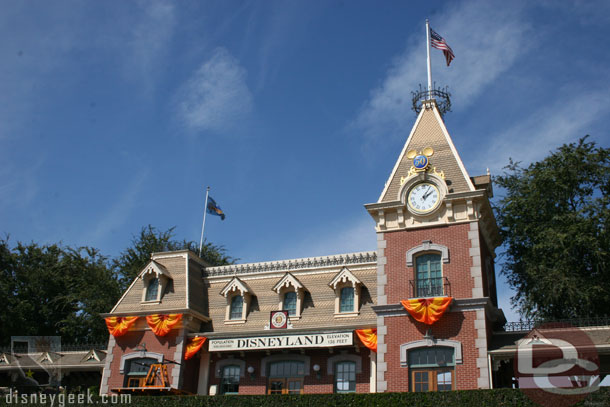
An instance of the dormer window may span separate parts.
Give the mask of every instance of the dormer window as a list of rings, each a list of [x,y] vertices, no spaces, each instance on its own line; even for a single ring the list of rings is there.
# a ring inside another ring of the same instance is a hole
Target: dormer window
[[[159,289],[159,278],[154,277],[154,278],[149,279],[148,284],[146,290],[145,301],[155,301],[158,299]]]
[[[339,312],[341,313],[354,312],[354,287],[343,287],[340,291],[340,299]]]
[[[335,317],[353,317],[359,315],[360,298],[360,294],[362,283],[350,270],[344,267],[333,279],[328,285],[335,290]]]
[[[142,279],[143,284],[142,303],[156,304],[161,302],[164,293],[172,280],[171,275],[165,267],[155,261],[151,261],[141,273],[138,277]]]
[[[245,323],[249,309],[252,296],[252,291],[245,283],[235,276],[224,288],[220,293],[220,295],[224,296],[227,300],[225,319],[225,324],[232,324]]]
[[[286,273],[272,289],[279,295],[279,310],[283,310],[288,311],[289,318],[293,319],[297,319],[301,318],[301,313],[303,306],[303,300],[305,293],[305,288],[299,280],[290,273]]]
[[[296,315],[297,307],[297,296],[296,292],[292,291],[289,291],[284,294],[283,306],[282,309],[288,311],[288,316],[294,316]]]
[[[243,297],[240,295],[234,295],[231,300],[229,315],[229,319],[232,320],[238,320],[242,319],[243,309],[243,302],[244,304]]]

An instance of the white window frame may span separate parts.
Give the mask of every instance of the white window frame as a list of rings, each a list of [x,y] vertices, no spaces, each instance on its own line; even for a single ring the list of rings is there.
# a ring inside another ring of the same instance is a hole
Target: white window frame
[[[151,261],[140,274],[139,277],[142,281],[143,285],[141,303],[144,304],[157,304],[161,303],[164,294],[170,282],[171,278],[170,274],[163,266],[156,262]],[[149,284],[154,278],[158,278],[159,282],[159,285],[156,298],[152,300],[146,300],[147,293]]]
[[[335,292],[335,307],[334,318],[346,318],[359,316],[360,310],[361,289],[362,283],[350,270],[345,267],[333,278],[329,285]],[[346,287],[353,287],[354,291],[354,309],[350,312],[340,312],[340,299],[341,289]]]
[[[300,319],[302,315],[303,305],[306,290],[302,283],[290,273],[286,273],[272,289],[278,294],[279,298],[278,306],[280,310],[284,310],[284,298],[286,293],[292,291],[296,292],[297,299],[295,315],[289,317],[290,320],[296,320]]]
[[[224,288],[224,289],[219,293],[225,297],[227,302],[224,323],[228,325],[235,324],[243,324],[247,322],[247,316],[252,296],[251,291],[247,285],[235,276]],[[241,319],[230,319],[231,305],[232,300],[235,295],[239,295],[243,297],[242,315]]]

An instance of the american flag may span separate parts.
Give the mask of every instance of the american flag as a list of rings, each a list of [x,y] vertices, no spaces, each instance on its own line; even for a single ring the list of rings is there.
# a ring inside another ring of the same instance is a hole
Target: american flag
[[[451,62],[455,57],[455,56],[450,46],[446,42],[444,38],[437,33],[431,28],[430,29],[431,45],[432,47],[443,51],[443,53],[446,59],[447,66],[449,66]]]

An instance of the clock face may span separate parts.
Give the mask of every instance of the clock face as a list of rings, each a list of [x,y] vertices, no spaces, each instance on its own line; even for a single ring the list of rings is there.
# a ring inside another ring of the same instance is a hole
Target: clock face
[[[416,184],[409,192],[408,197],[408,206],[414,213],[423,214],[428,213],[434,210],[440,202],[440,194],[438,188],[434,184],[427,182]]]

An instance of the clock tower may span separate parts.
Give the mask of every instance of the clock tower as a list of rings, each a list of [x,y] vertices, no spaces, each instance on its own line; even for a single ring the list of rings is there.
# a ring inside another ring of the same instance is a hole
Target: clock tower
[[[493,196],[490,175],[470,177],[450,137],[435,99],[423,100],[416,121],[377,202],[364,206],[375,220],[378,244],[377,267],[377,304],[374,308],[377,315],[378,348],[377,355],[377,391],[423,391],[490,388],[490,380],[487,350],[492,329],[505,323],[502,311],[498,309],[494,265],[495,249],[501,242],[489,199]]]

